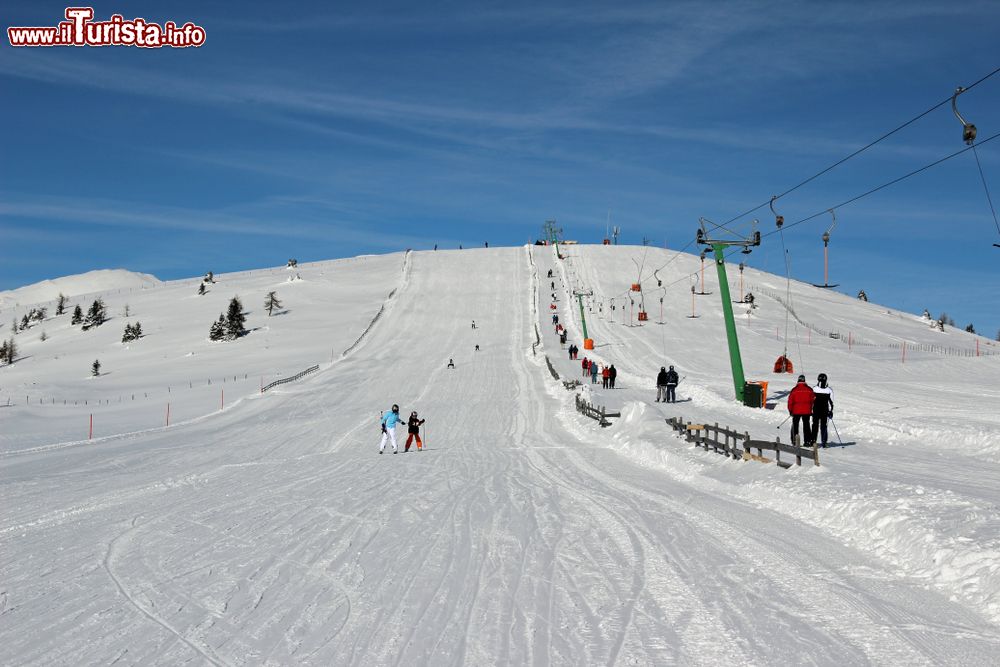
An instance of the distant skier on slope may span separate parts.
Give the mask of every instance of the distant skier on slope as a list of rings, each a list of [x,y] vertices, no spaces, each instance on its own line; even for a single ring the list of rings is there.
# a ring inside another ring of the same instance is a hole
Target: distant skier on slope
[[[405,442],[404,453],[409,451],[413,439],[415,438],[417,447],[417,451],[422,451],[422,441],[419,434],[419,427],[426,421],[418,418],[418,412],[412,411],[408,421],[408,436]]]
[[[833,392],[827,383],[828,379],[826,373],[819,373],[817,380],[817,384],[813,389],[814,394],[813,411],[813,420],[811,436],[811,443],[817,443],[817,435],[820,435],[822,447],[826,448],[828,441],[827,420],[833,417]]]
[[[383,454],[387,440],[391,440],[394,455],[398,453],[398,448],[395,433],[395,426],[402,421],[399,414],[399,406],[394,404],[391,410],[382,417],[381,422],[382,436],[379,450],[379,454]]]
[[[810,423],[815,397],[814,393],[807,383],[804,375],[799,375],[797,383],[789,394],[787,403],[789,412],[792,417],[791,438],[793,444],[797,444],[800,420],[802,423],[805,446],[811,445],[812,430]]]

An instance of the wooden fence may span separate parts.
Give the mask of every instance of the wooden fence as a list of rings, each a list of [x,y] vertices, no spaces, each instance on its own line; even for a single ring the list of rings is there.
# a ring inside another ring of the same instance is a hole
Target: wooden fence
[[[548,369],[554,379],[558,381],[560,377],[558,373],[555,369],[548,356],[546,354],[545,358]]]
[[[605,406],[598,407],[586,401],[578,394],[575,397],[576,409],[582,414],[593,419],[597,420],[602,427],[610,426],[611,422],[606,418],[610,417],[621,417],[620,412],[612,413],[606,411]]]
[[[680,417],[665,419],[675,432],[684,432],[686,441],[735,459],[750,460],[768,463],[773,460],[764,455],[764,451],[774,452],[774,463],[785,468],[791,467],[791,463],[781,460],[781,452],[795,456],[795,465],[801,466],[803,458],[812,459],[816,466],[820,465],[818,451],[816,445],[810,447],[781,443],[780,438],[774,441],[752,440],[748,432],[740,432],[714,424],[705,424],[687,423]],[[751,450],[756,450],[758,454],[753,454]]]
[[[301,379],[302,377],[319,369],[319,365],[315,365],[293,376],[277,380],[262,387],[261,394],[276,386]]]

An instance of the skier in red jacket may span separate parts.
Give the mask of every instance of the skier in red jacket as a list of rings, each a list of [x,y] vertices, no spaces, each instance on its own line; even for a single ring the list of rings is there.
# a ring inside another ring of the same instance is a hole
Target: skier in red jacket
[[[812,414],[815,397],[814,391],[807,383],[804,375],[799,375],[797,384],[788,395],[788,409],[792,418],[791,435],[792,442],[796,443],[799,431],[799,423],[801,420],[806,446],[811,446],[812,434],[810,419]]]

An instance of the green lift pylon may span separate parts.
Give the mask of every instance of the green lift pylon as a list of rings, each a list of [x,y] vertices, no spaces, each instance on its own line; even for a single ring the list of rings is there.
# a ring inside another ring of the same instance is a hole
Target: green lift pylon
[[[593,349],[593,340],[589,337],[586,322],[584,308],[582,300],[584,296],[593,296],[592,290],[587,292],[575,292],[574,294],[578,299],[581,317],[581,322],[583,330],[584,340],[584,349]]]
[[[749,247],[760,245],[760,231],[754,231],[749,239],[731,240],[709,239],[705,227],[706,218],[700,218],[701,226],[698,230],[696,239],[699,244],[708,245],[712,247],[717,268],[723,310],[735,393],[737,400],[744,403],[744,395],[745,379],[732,305],[725,265],[725,248],[733,246],[743,246],[743,253],[750,253]]]

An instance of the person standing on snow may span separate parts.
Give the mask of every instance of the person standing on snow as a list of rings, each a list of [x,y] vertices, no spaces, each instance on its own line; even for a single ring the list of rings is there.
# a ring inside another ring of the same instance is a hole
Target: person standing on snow
[[[602,381],[603,388],[605,389],[609,388],[610,376],[610,370],[608,366],[604,366],[601,371]]]
[[[613,389],[615,388],[615,382],[617,374],[617,371],[614,365],[612,364],[609,369],[609,380],[610,388]]]
[[[590,363],[587,357],[584,357],[581,364],[584,378],[589,374]]]
[[[796,385],[789,394],[787,403],[789,412],[792,417],[791,436],[793,445],[797,442],[799,431],[799,422],[802,422],[805,446],[811,445],[812,431],[810,423],[815,397],[814,391],[808,385],[804,375],[800,375]]]
[[[591,381],[592,384],[596,384],[599,370],[599,364],[595,361],[591,361],[590,367]]]
[[[399,406],[394,404],[390,412],[386,413],[381,419],[382,437],[379,450],[379,454],[383,454],[387,439],[391,441],[393,448],[393,453],[398,454],[398,448],[395,433],[395,426],[402,421],[399,414]]]
[[[675,391],[677,386],[679,383],[679,377],[673,366],[670,365],[666,375],[667,384],[666,391],[666,402],[675,403],[676,399]]]
[[[425,420],[419,419],[417,411],[412,411],[408,421],[408,436],[404,448],[404,453],[408,452],[410,448],[412,440],[415,438],[417,447],[417,451],[422,451],[422,441],[419,434],[419,426],[423,424]]]
[[[656,378],[657,393],[656,398],[656,402],[666,402],[667,372],[665,367],[662,366]]]
[[[817,443],[817,435],[820,435],[822,447],[826,448],[828,441],[827,420],[833,418],[833,391],[827,384],[827,377],[826,373],[819,373],[817,386],[813,388],[814,395],[813,410],[813,420],[811,436],[811,443]]]

